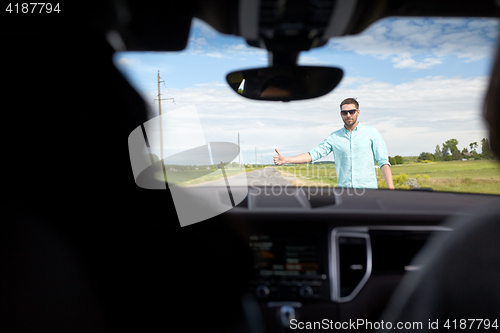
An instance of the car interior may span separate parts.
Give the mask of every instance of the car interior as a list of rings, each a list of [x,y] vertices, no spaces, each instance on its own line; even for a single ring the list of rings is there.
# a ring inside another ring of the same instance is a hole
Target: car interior
[[[162,178],[139,184],[133,172],[128,139],[131,133],[153,118],[145,101],[113,63],[113,55],[120,51],[182,52],[188,44],[191,22],[196,17],[221,33],[243,37],[248,45],[268,51],[268,67],[227,75],[227,85],[237,93],[243,77],[249,82],[240,97],[287,105],[326,94],[342,81],[342,70],[334,68],[317,73],[314,66],[297,66],[299,53],[325,45],[329,38],[359,34],[375,22],[386,17],[500,17],[499,1],[399,0],[198,0],[145,2],[109,1],[60,5],[60,13],[3,13],[0,32],[4,79],[4,212],[0,235],[2,271],[0,325],[2,332],[105,332],[179,330],[198,332],[289,332],[295,330],[354,329],[358,331],[457,329],[478,329],[497,329],[500,318],[500,246],[497,241],[500,231],[500,195],[427,191],[367,190],[360,196],[348,191],[319,191],[300,186],[278,194],[269,186],[174,189]],[[492,151],[500,157],[500,57],[495,56],[483,105]],[[204,221],[183,223],[176,200],[180,196],[188,212],[200,197],[219,199],[229,195],[233,204]],[[256,78],[258,72],[273,80],[284,75],[302,85],[299,90],[270,96],[261,93],[268,87]],[[275,17],[269,9],[280,7],[282,15]]]

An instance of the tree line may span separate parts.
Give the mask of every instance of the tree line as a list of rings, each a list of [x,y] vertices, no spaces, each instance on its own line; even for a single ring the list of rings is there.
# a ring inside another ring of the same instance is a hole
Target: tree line
[[[488,160],[496,158],[491,150],[488,138],[483,138],[480,143],[482,152],[478,154],[477,149],[480,145],[476,142],[473,142],[461,150],[458,147],[458,140],[454,139],[450,139],[441,145],[436,145],[434,153],[426,152],[422,152],[416,161],[447,161],[467,159],[473,158],[475,160],[484,159]]]

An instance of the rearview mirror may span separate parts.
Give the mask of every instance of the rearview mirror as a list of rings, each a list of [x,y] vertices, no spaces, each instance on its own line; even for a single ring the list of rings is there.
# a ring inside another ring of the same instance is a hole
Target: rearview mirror
[[[307,99],[322,96],[333,90],[341,80],[343,76],[343,70],[332,67],[292,66],[267,67],[237,71],[229,73],[226,77],[227,82],[233,90],[242,96],[250,99],[274,101],[286,101]]]

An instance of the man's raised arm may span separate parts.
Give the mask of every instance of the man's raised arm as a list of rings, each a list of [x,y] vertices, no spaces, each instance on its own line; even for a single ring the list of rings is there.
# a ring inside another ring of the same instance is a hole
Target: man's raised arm
[[[274,162],[276,165],[291,164],[298,164],[307,163],[312,161],[312,159],[309,153],[304,153],[296,156],[290,157],[284,157],[276,148],[275,150],[278,155],[276,156],[275,154],[274,158]]]

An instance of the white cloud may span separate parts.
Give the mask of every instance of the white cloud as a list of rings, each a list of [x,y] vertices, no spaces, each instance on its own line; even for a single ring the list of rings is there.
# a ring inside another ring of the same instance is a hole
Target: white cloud
[[[208,52],[210,53],[206,53],[205,56],[213,57],[217,58],[221,58],[225,57],[222,53],[218,52]]]
[[[397,68],[423,69],[429,68],[432,66],[437,65],[442,63],[439,59],[433,58],[427,58],[422,61],[423,62],[418,62],[411,58],[411,56],[407,53],[406,53],[399,56],[397,56],[391,59],[392,62],[395,63],[394,67]]]
[[[193,85],[196,87],[227,87],[227,83],[220,83],[215,81],[213,82],[197,84]]]
[[[225,47],[227,52],[241,53],[245,53],[251,50],[253,51],[254,49],[244,44],[230,45],[225,44],[224,47]]]
[[[211,57],[224,58],[230,58],[234,56],[242,56],[240,55],[250,56],[255,55],[263,57],[267,57],[267,52],[266,50],[253,47],[243,44],[223,44],[221,45],[214,40],[208,40],[203,37],[194,38],[196,37],[190,37],[187,49],[181,53],[183,54],[196,55],[202,55]]]
[[[196,31],[198,35],[208,38],[213,38],[217,37],[218,32],[215,29],[205,22],[197,18],[193,18],[192,23],[191,29]]]
[[[208,46],[207,40],[205,38],[201,37],[195,38],[191,37],[189,40],[189,43],[188,48],[191,49],[202,49]]]
[[[465,19],[386,19],[377,22],[371,26],[363,34],[331,39],[328,44],[330,48],[343,51],[351,51],[364,55],[369,55],[384,59],[391,56],[396,68],[403,68],[422,69],[439,64],[439,58],[447,56],[456,56],[467,61],[476,61],[491,55],[492,46],[495,42],[498,35],[498,21],[494,19],[471,20]],[[425,56],[425,60],[421,62],[415,60],[415,56]]]
[[[373,79],[371,78],[356,76],[357,77],[351,76],[347,77],[343,77],[341,82],[341,86],[345,86],[343,87],[349,86],[363,84],[368,83],[373,81]]]
[[[248,45],[242,44],[231,44],[233,45],[224,44],[223,47],[225,53],[236,54],[250,54],[265,53],[267,52],[263,49],[259,49],[254,47],[249,47]]]
[[[186,55],[201,55],[210,57],[225,58],[230,58],[237,55],[258,55],[265,56],[268,52],[263,49],[248,46],[241,37],[221,38],[220,33],[206,23],[196,18],[193,21],[188,46],[181,54]],[[235,42],[235,44],[228,44],[227,41]],[[226,41],[226,43],[222,43],[221,40]]]
[[[211,45],[207,39],[203,37],[190,37],[187,48],[180,54],[185,55],[200,55],[221,58],[226,56],[217,51],[215,46]]]
[[[131,66],[135,64],[136,65],[141,63],[139,59],[122,57],[116,62],[116,65],[121,66]]]
[[[330,65],[330,63],[322,61],[320,61],[317,57],[311,56],[306,56],[301,54],[299,57],[298,64],[301,65]]]

